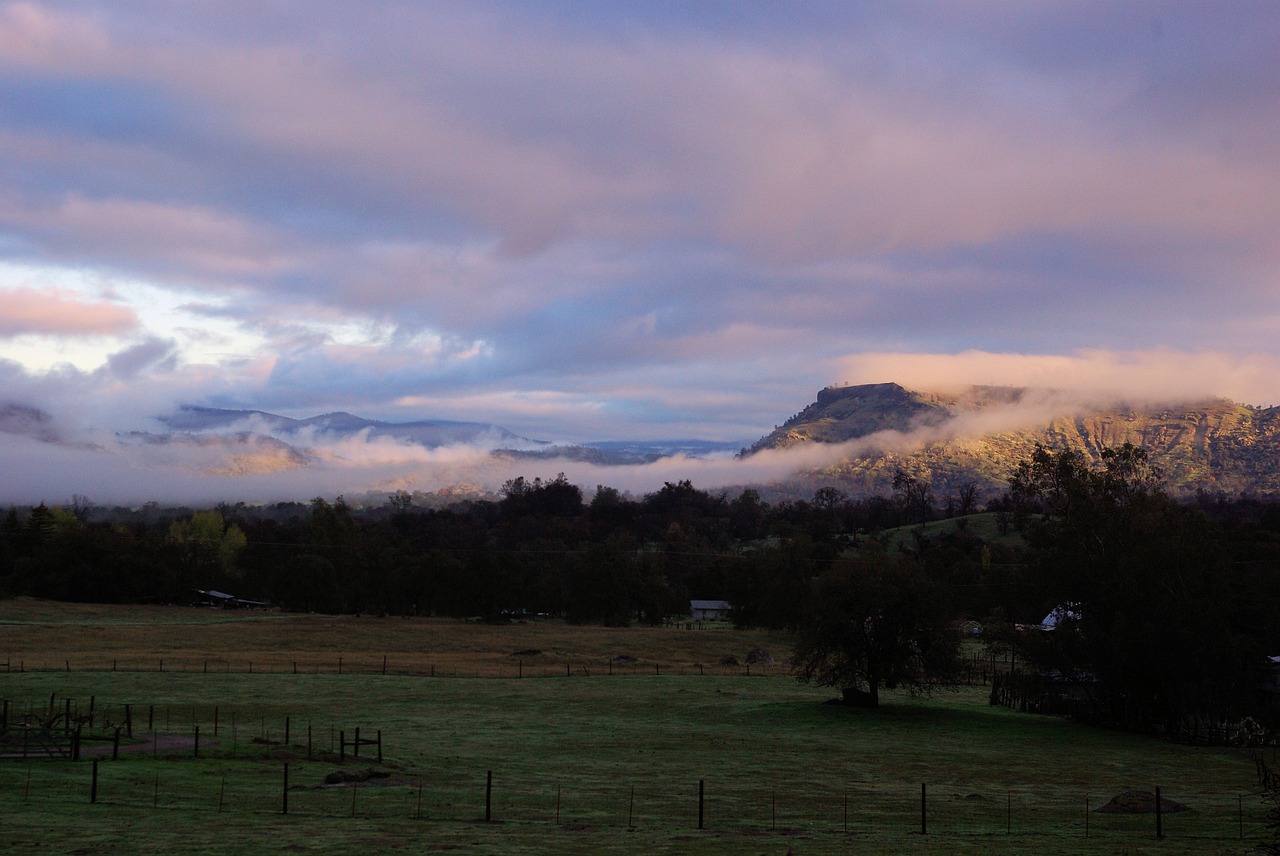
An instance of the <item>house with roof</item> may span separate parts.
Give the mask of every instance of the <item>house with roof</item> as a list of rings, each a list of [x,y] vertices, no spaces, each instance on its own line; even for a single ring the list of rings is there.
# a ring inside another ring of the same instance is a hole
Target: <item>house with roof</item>
[[[196,605],[227,609],[246,608],[263,608],[268,606],[267,602],[241,598],[234,595],[216,590],[203,590],[195,589],[196,593],[201,596],[201,600],[197,601]]]
[[[727,600],[690,600],[690,616],[695,620],[713,620],[728,619],[733,606]]]

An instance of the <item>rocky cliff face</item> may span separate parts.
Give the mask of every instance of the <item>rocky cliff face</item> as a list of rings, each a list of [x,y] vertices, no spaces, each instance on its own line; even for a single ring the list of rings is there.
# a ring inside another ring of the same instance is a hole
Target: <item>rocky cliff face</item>
[[[808,478],[837,483],[854,494],[888,492],[894,474],[899,468],[931,481],[940,497],[969,481],[990,494],[1001,490],[1016,464],[1030,455],[1037,443],[1053,449],[1074,449],[1097,462],[1103,449],[1128,442],[1145,449],[1164,472],[1171,493],[1188,495],[1200,489],[1231,494],[1280,492],[1280,408],[1256,409],[1222,399],[1178,406],[1114,406],[1099,410],[1027,389],[977,387],[955,394],[918,393],[892,383],[824,389],[813,403],[749,448],[748,454],[765,449],[783,449],[806,443],[851,443],[850,454],[832,465],[809,471]]]

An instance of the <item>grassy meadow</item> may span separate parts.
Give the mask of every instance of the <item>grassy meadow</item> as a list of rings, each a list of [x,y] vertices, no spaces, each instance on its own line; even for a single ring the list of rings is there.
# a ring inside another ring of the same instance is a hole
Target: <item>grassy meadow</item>
[[[175,608],[95,606],[0,600],[0,699],[9,699],[11,716],[94,707],[97,733],[130,705],[134,734],[112,761],[109,742],[87,743],[80,762],[0,759],[0,847],[7,852],[221,853],[330,852],[336,848],[486,854],[703,853],[1046,853],[1245,853],[1265,833],[1253,765],[1240,750],[1184,746],[991,707],[981,686],[919,700],[890,694],[879,712],[822,704],[833,693],[797,684],[782,666],[720,666],[719,658],[761,648],[784,660],[787,637],[727,629],[571,627],[552,622],[498,627],[437,620],[237,613]],[[1163,816],[1164,840],[1155,839],[1155,816],[1088,813],[1122,791],[1156,787],[1191,810]],[[335,757],[337,733],[383,736],[383,761]],[[372,768],[389,775],[356,785],[322,786],[329,773]],[[92,757],[99,758],[97,802],[91,804]],[[926,834],[921,834],[921,785],[926,786]],[[703,828],[698,829],[699,783],[704,787]],[[635,661],[609,670],[609,660],[623,654]],[[485,786],[492,772],[488,823]]]

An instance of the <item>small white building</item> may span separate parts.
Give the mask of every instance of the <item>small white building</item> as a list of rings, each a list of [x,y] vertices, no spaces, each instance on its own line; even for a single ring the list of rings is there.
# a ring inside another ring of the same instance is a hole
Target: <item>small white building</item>
[[[727,619],[732,608],[731,604],[724,600],[690,600],[690,616],[695,620],[708,620]]]

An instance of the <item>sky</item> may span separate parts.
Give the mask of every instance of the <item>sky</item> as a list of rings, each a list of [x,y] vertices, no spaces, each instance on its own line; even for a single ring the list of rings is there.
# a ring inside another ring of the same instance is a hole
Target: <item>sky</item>
[[[501,2],[68,0],[0,2],[0,401],[49,412],[62,435],[98,447],[188,403],[305,416],[339,410],[391,421],[443,419],[489,422],[541,441],[695,438],[750,443],[808,404],[824,385],[891,381],[922,388],[992,382],[1280,404],[1280,6],[1270,2],[716,2]],[[29,458],[27,447],[0,455],[10,468]]]

